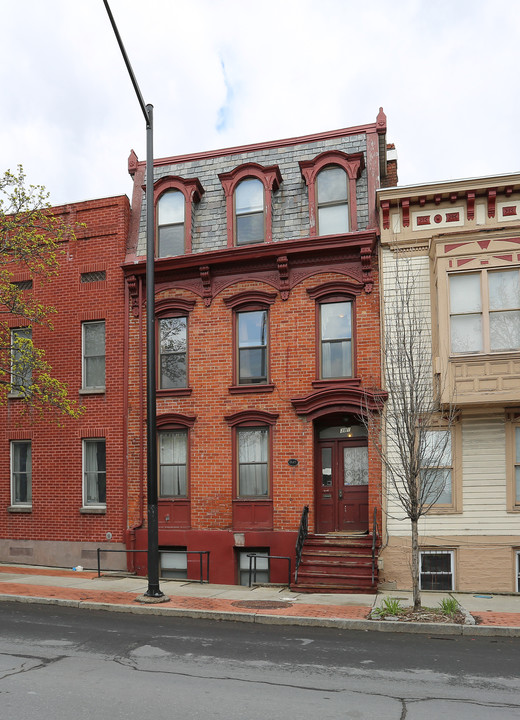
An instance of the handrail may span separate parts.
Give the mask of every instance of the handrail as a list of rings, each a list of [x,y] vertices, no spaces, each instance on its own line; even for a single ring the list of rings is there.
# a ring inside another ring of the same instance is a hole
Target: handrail
[[[248,586],[251,587],[252,585],[252,576],[254,573],[254,578],[253,582],[256,583],[257,565],[257,558],[272,560],[270,559],[279,559],[288,561],[288,587],[290,587],[291,579],[291,558],[286,556],[260,555],[255,553],[247,554],[247,556],[249,559],[249,569]]]
[[[210,553],[210,551],[168,551],[173,554],[195,554],[199,555],[199,583],[209,583]],[[101,568],[100,553],[103,552],[136,553],[141,552],[146,553],[147,549],[137,550],[126,550],[97,548],[97,563],[98,577],[101,577]],[[203,579],[203,555],[206,555],[206,580]]]
[[[305,540],[308,534],[308,520],[309,506],[305,504],[302,513],[296,545],[295,576],[295,583],[297,582],[298,570],[301,560],[302,551]]]
[[[378,508],[374,507],[373,518],[372,541],[372,584],[374,583],[375,573],[376,552],[375,554],[376,547],[376,542],[378,533],[377,526],[377,509]]]

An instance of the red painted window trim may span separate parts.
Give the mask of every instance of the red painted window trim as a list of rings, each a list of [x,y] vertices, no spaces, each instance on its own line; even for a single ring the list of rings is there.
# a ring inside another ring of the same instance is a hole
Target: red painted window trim
[[[351,382],[357,377],[357,330],[356,295],[360,294],[362,286],[357,284],[339,281],[328,283],[320,287],[308,288],[308,294],[316,300],[315,309],[315,324],[316,382],[319,382],[321,387],[332,387],[340,381]],[[351,341],[352,345],[352,376],[337,378],[323,378],[321,364],[321,325],[320,310],[322,305],[335,303],[346,302],[351,303],[351,311],[352,333]]]
[[[273,478],[273,433],[270,428],[274,426],[278,418],[278,413],[256,410],[251,409],[237,412],[224,418],[231,427],[232,433],[232,450],[233,466],[232,471],[233,493],[233,501],[243,502],[247,503],[251,502],[255,503],[260,502],[272,504]],[[241,497],[238,493],[238,449],[237,430],[244,427],[257,428],[268,428],[268,495],[257,497]]]
[[[154,182],[154,206],[156,235],[155,242],[155,253],[158,258],[158,234],[157,230],[158,226],[158,203],[162,195],[169,190],[175,190],[179,191],[184,195],[185,201],[184,236],[184,254],[192,253],[192,223],[193,203],[198,203],[205,192],[199,180],[196,178],[185,179],[178,176],[166,176]]]
[[[233,310],[232,323],[232,345],[233,349],[232,370],[233,384],[229,388],[229,394],[247,394],[271,392],[274,390],[274,384],[270,383],[270,327],[269,306],[275,302],[277,294],[253,289],[240,292],[224,300],[225,305]],[[263,310],[267,312],[267,343],[266,352],[267,378],[265,383],[240,384],[239,380],[238,345],[237,314],[241,312],[254,311]]]
[[[316,181],[318,173],[327,166],[337,165],[345,170],[348,178],[349,212],[349,225],[350,231],[357,231],[357,209],[356,182],[365,166],[363,153],[346,154],[340,151],[327,151],[317,155],[313,160],[299,161],[300,169],[308,188],[309,221],[310,225],[309,233],[311,237],[317,235],[317,213],[316,190]]]
[[[196,420],[196,416],[190,416],[179,413],[167,413],[158,416],[156,421],[157,463],[157,492],[160,493],[160,462],[158,444],[160,431],[177,430],[181,430],[186,431],[187,435],[186,462],[187,466],[186,481],[186,496],[180,497],[164,497],[158,496],[158,501],[162,503],[171,502],[183,504],[190,503],[191,487],[191,432]]]
[[[180,298],[166,298],[156,301],[155,306],[155,321],[156,367],[156,393],[157,397],[182,397],[192,395],[192,389],[189,384],[189,314],[197,304],[195,300]],[[159,335],[159,320],[171,317],[187,317],[186,330],[187,341],[186,344],[186,386],[177,388],[160,388],[160,358]]]
[[[255,178],[261,181],[264,187],[264,242],[272,242],[272,193],[278,189],[282,181],[282,177],[278,165],[264,167],[256,163],[248,163],[240,166],[227,173],[218,174],[223,187],[226,199],[227,229],[227,246],[232,248],[235,244],[236,229],[234,201],[234,193],[237,186],[242,180],[249,178]]]

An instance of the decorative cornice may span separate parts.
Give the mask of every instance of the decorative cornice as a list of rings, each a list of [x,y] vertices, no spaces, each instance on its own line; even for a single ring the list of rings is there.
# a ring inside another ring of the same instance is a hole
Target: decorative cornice
[[[157,420],[156,422],[157,428],[165,428],[166,426],[177,425],[181,425],[190,428],[194,427],[197,417],[196,415],[188,415],[179,413],[175,413],[168,413],[157,415]]]
[[[272,426],[275,424],[280,414],[258,410],[250,409],[248,410],[244,410],[228,415],[224,417],[225,421],[232,427],[239,425],[254,423],[266,424]]]
[[[368,412],[381,412],[388,395],[385,391],[379,390],[372,391],[350,386],[346,382],[344,387],[339,387],[335,384],[332,388],[318,390],[304,397],[290,399],[297,415],[304,415],[309,419],[314,419],[321,416],[337,412],[347,412],[359,415],[366,416]]]
[[[339,295],[356,296],[360,294],[363,288],[363,284],[349,281],[338,280],[319,285],[311,288],[307,288],[307,292],[312,299],[322,299],[334,295]]]
[[[155,312],[157,316],[169,310],[181,310],[187,312],[192,311],[196,304],[196,300],[178,297],[170,297],[172,298],[155,299]]]
[[[127,283],[129,291],[130,303],[132,315],[134,317],[138,317],[139,313],[139,300],[138,281],[136,275],[127,275]]]
[[[225,305],[229,308],[236,308],[248,304],[272,305],[275,301],[278,293],[271,293],[260,290],[253,289],[251,290],[246,290],[224,299]]]

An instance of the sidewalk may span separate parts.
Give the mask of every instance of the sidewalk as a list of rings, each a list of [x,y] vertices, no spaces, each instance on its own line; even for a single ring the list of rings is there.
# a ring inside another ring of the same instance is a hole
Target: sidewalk
[[[396,591],[382,591],[375,595],[351,594],[301,594],[279,587],[257,587],[229,586],[170,580],[161,581],[160,586],[169,601],[149,604],[137,600],[147,591],[147,578],[107,574],[97,577],[97,573],[91,571],[75,572],[71,570],[17,565],[0,565],[0,601],[13,601],[52,604],[112,611],[275,624],[334,627],[348,629],[439,634],[520,636],[520,595],[493,595],[485,593],[449,593],[423,592],[423,605],[436,607],[443,597],[454,596],[464,610],[469,623],[476,620],[476,624],[418,623],[391,621],[375,621],[367,619],[372,608],[380,606],[386,597],[399,597],[404,605],[410,604],[411,593]]]

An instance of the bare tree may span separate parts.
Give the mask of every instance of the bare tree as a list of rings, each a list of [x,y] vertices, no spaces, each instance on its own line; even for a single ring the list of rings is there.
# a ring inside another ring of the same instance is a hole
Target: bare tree
[[[456,412],[454,404],[441,404],[442,378],[434,375],[432,357],[432,335],[429,288],[425,287],[421,275],[414,266],[414,259],[394,248],[389,265],[392,271],[385,276],[383,337],[382,344],[383,370],[388,400],[375,411],[366,406],[366,422],[371,439],[380,457],[385,476],[384,490],[386,502],[385,510],[390,517],[402,519],[408,518],[411,524],[411,568],[414,610],[421,607],[418,522],[436,503],[451,503],[451,429],[455,421]]]

